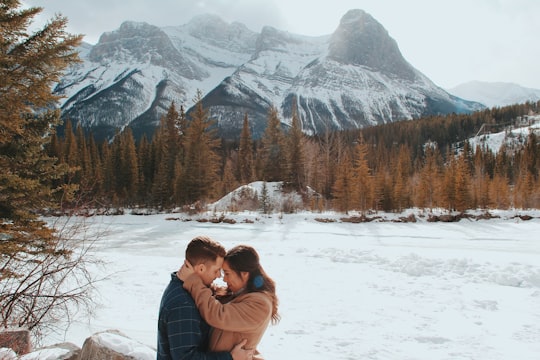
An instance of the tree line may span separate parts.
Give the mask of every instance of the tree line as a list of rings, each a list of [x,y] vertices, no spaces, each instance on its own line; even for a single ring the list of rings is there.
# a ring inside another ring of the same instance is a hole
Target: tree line
[[[466,141],[482,129],[491,132],[500,132],[531,114],[537,114],[540,102],[489,109],[471,114],[453,114],[387,124],[358,130],[330,131],[309,137],[302,132],[300,119],[294,106],[290,125],[284,127],[274,106],[269,110],[266,129],[260,139],[254,139],[250,131],[249,115],[245,114],[241,132],[236,140],[218,139],[215,125],[202,105],[202,94],[197,93],[194,110],[187,117],[183,106],[171,105],[151,139],[144,136],[137,142],[128,127],[111,140],[99,144],[79,126],[74,129],[68,121],[62,138],[53,134],[47,154],[74,171],[58,180],[56,186],[77,186],[80,194],[64,205],[71,207],[148,207],[164,210],[180,207],[196,208],[218,199],[239,186],[257,180],[283,182],[284,191],[297,191],[305,196],[305,207],[312,210],[365,211],[375,210],[398,211],[411,207],[426,208],[442,208],[460,211],[479,208],[540,208],[540,190],[538,176],[540,157],[537,134],[530,131],[517,147],[502,146],[496,153],[486,146],[479,145],[474,148]]]

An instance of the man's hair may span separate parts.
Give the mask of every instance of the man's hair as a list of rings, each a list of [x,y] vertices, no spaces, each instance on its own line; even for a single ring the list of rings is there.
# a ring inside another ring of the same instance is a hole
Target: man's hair
[[[226,251],[224,247],[220,244],[207,236],[197,236],[189,243],[186,249],[185,256],[188,261],[194,266],[200,264],[205,264],[209,262],[215,262],[218,257],[225,257]]]

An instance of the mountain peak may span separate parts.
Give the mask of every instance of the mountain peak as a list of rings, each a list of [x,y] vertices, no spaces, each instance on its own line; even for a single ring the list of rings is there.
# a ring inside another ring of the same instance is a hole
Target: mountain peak
[[[461,98],[479,102],[489,107],[502,106],[506,106],[530,101],[535,102],[540,100],[540,89],[535,89],[524,87],[515,83],[499,82],[471,81],[447,90],[451,93]]]
[[[92,49],[89,56],[92,61],[100,62],[101,60],[114,58],[120,60],[133,57],[140,61],[147,57],[148,53],[161,51],[163,47],[170,46],[170,42],[166,34],[157,27],[143,22],[126,21],[116,30],[105,33],[100,37],[99,41]]]
[[[370,15],[363,10],[355,9],[349,11],[343,16],[337,29],[332,35],[329,47],[329,58],[343,64],[369,67],[372,71],[380,71],[387,74],[410,80],[414,80],[416,76],[415,72],[411,65],[404,59],[395,40],[390,37],[386,29]]]
[[[260,136],[265,130],[269,106],[277,106],[287,124],[290,120],[294,100],[305,132],[311,134],[332,129],[349,129],[412,118],[435,113],[471,111],[476,105],[451,96],[437,87],[403,58],[396,43],[380,23],[365,11],[352,9],[343,16],[334,34],[316,37],[294,34],[267,26],[258,34],[239,23],[229,23],[214,15],[202,15],[183,25],[162,28],[145,23],[127,21],[116,30],[102,35],[98,44],[81,52],[83,63],[65,76],[55,90],[67,98],[62,105],[62,116],[82,123],[95,134],[108,138],[114,136],[115,129],[130,126],[136,137],[144,133],[150,136],[171,102],[186,103],[198,88],[204,91],[203,104],[217,124],[223,136],[233,138],[238,135],[244,116],[248,112],[253,136]]]
[[[195,17],[189,22],[182,26],[189,35],[203,42],[216,46],[228,49],[232,51],[243,53],[253,51],[258,34],[248,29],[245,25],[238,22],[228,23],[218,16],[211,14],[202,14]]]

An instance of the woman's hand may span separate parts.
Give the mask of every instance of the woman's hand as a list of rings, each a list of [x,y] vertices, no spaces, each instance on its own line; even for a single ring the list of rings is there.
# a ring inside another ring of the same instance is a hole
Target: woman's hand
[[[189,261],[187,260],[185,260],[183,265],[179,271],[177,272],[177,276],[180,280],[185,281],[189,276],[195,272],[193,267]]]
[[[229,291],[227,286],[217,285],[219,284],[213,283],[212,282],[211,286],[214,296],[219,297],[225,296],[229,294]]]

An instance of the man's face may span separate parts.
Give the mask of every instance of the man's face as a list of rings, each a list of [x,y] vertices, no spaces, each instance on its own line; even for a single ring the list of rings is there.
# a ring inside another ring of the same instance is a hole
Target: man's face
[[[201,271],[197,272],[206,286],[210,286],[215,279],[221,277],[221,269],[223,264],[224,258],[222,257],[218,257],[214,263],[208,262]]]

